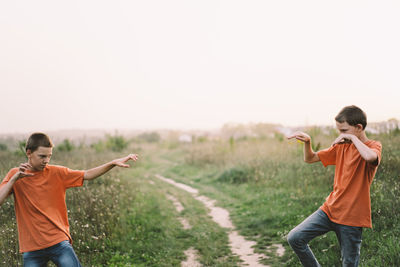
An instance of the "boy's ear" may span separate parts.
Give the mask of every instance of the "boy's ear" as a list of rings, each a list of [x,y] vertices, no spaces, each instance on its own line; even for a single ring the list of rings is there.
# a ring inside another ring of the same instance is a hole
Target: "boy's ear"
[[[362,124],[357,124],[356,127],[360,132],[361,130],[362,132],[363,128]]]
[[[30,156],[32,153],[30,149],[27,149],[26,154],[28,156]]]

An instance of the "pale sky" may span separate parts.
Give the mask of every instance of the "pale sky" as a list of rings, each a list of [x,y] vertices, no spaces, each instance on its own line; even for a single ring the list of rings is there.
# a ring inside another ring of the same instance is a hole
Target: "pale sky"
[[[41,131],[64,129],[85,129],[102,128],[145,129],[168,128],[196,129],[217,128],[228,122],[246,123],[251,122],[279,123],[288,126],[322,124],[333,125],[335,116],[343,106],[354,104],[366,111],[369,122],[400,118],[400,1],[321,1],[280,1],[188,0],[96,1],[33,1],[0,1],[0,133]]]

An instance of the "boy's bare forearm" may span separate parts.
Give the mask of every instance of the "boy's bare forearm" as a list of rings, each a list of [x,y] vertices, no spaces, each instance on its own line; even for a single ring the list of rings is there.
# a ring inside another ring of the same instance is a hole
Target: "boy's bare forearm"
[[[313,163],[319,161],[319,158],[316,152],[314,152],[311,145],[311,141],[304,143],[304,161],[308,163]]]
[[[4,203],[7,198],[12,190],[14,184],[17,179],[16,178],[16,174],[1,188],[0,189],[0,206]]]
[[[362,142],[357,136],[352,134],[342,133],[336,139],[333,143],[332,145],[334,145],[339,144],[347,140],[347,141],[351,141],[359,152],[362,158],[368,162],[373,163],[378,163],[378,157],[377,153]]]
[[[33,174],[31,173],[26,173],[26,171],[32,167],[29,163],[21,163],[18,170],[9,180],[1,189],[0,187],[0,205],[2,204],[9,195],[12,190],[13,186],[17,180],[26,177],[33,176]]]
[[[112,162],[109,162],[100,166],[90,169],[85,171],[84,178],[86,180],[91,180],[96,178],[104,174],[112,169],[112,168],[116,166]]]
[[[373,163],[378,163],[378,156],[375,151],[372,150],[359,139],[356,137],[352,138],[352,140],[353,143],[359,152],[362,158],[368,162]]]
[[[85,171],[84,178],[85,180],[89,180],[94,179],[104,174],[116,166],[125,168],[129,168],[129,165],[125,163],[130,160],[135,161],[139,158],[137,154],[130,154],[127,156],[122,158],[116,159],[102,165]]]
[[[320,160],[317,154],[312,150],[311,143],[311,137],[307,134],[303,132],[299,131],[287,137],[289,139],[295,139],[300,141],[304,143],[304,161],[308,163],[311,163],[316,162]]]

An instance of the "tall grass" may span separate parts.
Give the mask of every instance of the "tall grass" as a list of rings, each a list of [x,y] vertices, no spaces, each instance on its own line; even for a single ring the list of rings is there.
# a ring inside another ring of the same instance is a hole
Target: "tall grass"
[[[152,185],[148,179],[165,168],[166,160],[160,159],[153,161],[153,157],[160,151],[165,144],[144,144],[137,147],[130,147],[128,151],[119,152],[105,151],[99,154],[95,148],[82,147],[78,148],[55,150],[53,154],[52,163],[67,166],[73,169],[87,169],[98,165],[131,152],[139,152],[140,158],[131,169],[114,169],[105,175],[93,181],[85,182],[84,187],[67,189],[67,203],[71,234],[74,241],[73,246],[83,266],[109,266],[113,267],[132,266],[178,266],[185,257],[183,252],[190,247],[195,247],[202,251],[200,260],[209,266],[236,266],[237,258],[231,254],[227,244],[227,237],[224,230],[219,227],[207,217],[207,210],[186,193],[176,189],[166,187],[163,182],[153,181]],[[0,266],[22,266],[21,256],[18,252],[18,245],[13,201],[10,197],[0,208]],[[176,196],[180,195],[181,201],[190,203],[185,212],[191,213],[190,219],[193,228],[185,231],[177,219],[177,213],[174,206],[165,196],[173,191]],[[2,171],[3,176],[11,168],[26,160],[20,153],[16,154],[9,151],[1,154],[0,163],[3,167]]]
[[[206,193],[216,198],[224,205],[230,209],[235,223],[245,235],[257,240],[257,248],[262,252],[266,252],[266,248],[274,242],[279,242],[287,246],[287,253],[281,258],[270,259],[267,263],[278,266],[298,266],[298,260],[286,243],[286,236],[289,231],[319,207],[332,189],[334,166],[324,168],[321,163],[309,164],[303,163],[303,146],[293,141],[288,141],[278,137],[267,139],[245,138],[240,141],[229,140],[196,144],[185,148],[185,160],[170,169],[171,175],[196,182]],[[382,142],[383,146],[382,160],[371,189],[373,228],[364,230],[361,260],[362,266],[400,266],[400,246],[398,241],[400,237],[400,135],[394,132],[371,137]],[[323,266],[340,266],[340,249],[335,235],[330,233],[311,242],[311,246]],[[334,133],[325,134],[314,129],[312,133],[314,142],[321,148],[328,147],[334,138]]]
[[[201,262],[207,266],[237,266],[237,258],[228,251],[226,233],[207,218],[207,211],[188,195],[171,188],[166,189],[163,183],[150,184],[147,179],[157,172],[198,188],[202,194],[208,195],[230,211],[234,223],[243,235],[257,241],[256,251],[270,255],[264,262],[274,266],[299,266],[299,261],[287,245],[286,236],[289,231],[319,207],[332,189],[334,166],[324,168],[321,163],[309,164],[303,163],[303,146],[295,141],[287,141],[282,135],[273,137],[230,139],[214,141],[204,140],[190,144],[180,144],[176,142],[154,142],[148,145],[141,141],[140,145],[121,152],[111,150],[106,147],[78,147],[56,150],[51,162],[75,169],[87,169],[132,152],[139,152],[142,156],[133,169],[120,171],[114,170],[80,188],[72,188],[67,191],[67,203],[71,231],[75,250],[84,266],[176,266],[184,258],[183,251],[192,245],[199,251]],[[400,135],[394,132],[371,137],[383,143],[382,161],[371,188],[373,229],[364,230],[361,254],[361,266],[400,266],[400,178]],[[0,208],[0,266],[20,266],[22,262],[18,249],[17,233],[13,201],[10,197]],[[336,236],[331,233],[313,240],[310,245],[323,266],[340,266],[340,251]],[[185,214],[193,226],[193,230],[183,231],[179,225],[173,206],[165,198],[166,191],[175,193],[185,205]],[[8,170],[26,160],[22,153],[16,153],[6,150],[0,150],[0,174],[3,178]],[[312,135],[315,148],[329,146],[335,135],[312,129]],[[284,257],[277,257],[269,247],[273,243],[282,243],[287,249]]]

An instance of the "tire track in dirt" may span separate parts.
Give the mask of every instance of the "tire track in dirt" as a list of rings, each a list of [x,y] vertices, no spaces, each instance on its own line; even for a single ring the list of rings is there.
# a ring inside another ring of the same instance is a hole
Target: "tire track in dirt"
[[[183,205],[177,200],[174,196],[167,194],[167,198],[172,201],[178,213],[181,213],[184,209]],[[184,218],[182,217],[178,217],[178,219],[182,225],[183,227],[183,229],[187,230],[192,228],[188,221]]]
[[[198,257],[197,252],[194,248],[190,248],[183,253],[187,256],[187,260],[182,262],[181,265],[181,267],[200,267],[202,266],[197,260]]]
[[[192,194],[195,199],[201,202],[210,210],[209,214],[216,223],[222,227],[229,229],[229,240],[232,251],[234,254],[238,255],[245,265],[253,267],[264,267],[268,265],[259,264],[259,260],[263,259],[268,258],[268,256],[254,252],[253,246],[256,245],[256,242],[247,240],[236,231],[234,226],[230,218],[229,212],[225,209],[215,206],[216,201],[205,196],[198,195],[198,190],[182,183],[178,183],[171,179],[162,176],[157,174],[156,176],[157,178],[174,186],[182,189]],[[284,254],[284,247],[280,244],[276,244],[272,246],[277,247],[277,255],[280,256]]]
[[[184,253],[186,256],[186,260],[182,262],[181,263],[181,267],[201,267],[201,265],[198,261],[198,254],[196,250],[192,247],[188,248]],[[174,206],[178,213],[181,213],[184,209],[183,205],[179,202],[179,200],[175,197],[173,195],[167,194],[167,199],[168,199],[173,202]],[[190,229],[192,228],[188,221],[184,218],[182,217],[178,217],[178,219],[182,225],[185,230]]]

